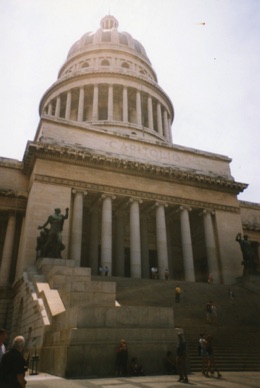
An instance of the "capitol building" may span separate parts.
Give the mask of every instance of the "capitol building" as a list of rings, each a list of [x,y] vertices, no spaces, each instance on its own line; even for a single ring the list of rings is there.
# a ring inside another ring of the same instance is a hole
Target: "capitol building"
[[[210,273],[216,284],[233,284],[242,274],[240,246],[235,240],[238,232],[248,235],[257,258],[260,258],[260,204],[238,201],[238,195],[248,188],[246,183],[237,182],[231,175],[231,157],[218,154],[174,144],[174,107],[167,93],[160,86],[146,50],[130,33],[120,32],[118,20],[110,15],[103,17],[96,32],[87,32],[70,48],[56,80],[43,95],[39,108],[39,124],[33,141],[28,141],[22,161],[0,157],[0,325],[11,327],[10,331],[24,335],[33,347],[33,338],[37,341],[37,347],[42,349],[41,357],[45,370],[58,375],[75,375],[76,356],[69,349],[73,341],[74,347],[81,341],[75,337],[88,326],[87,318],[98,309],[100,315],[109,309],[117,323],[120,319],[114,317],[116,291],[114,282],[102,282],[102,277],[96,278],[100,268],[107,268],[108,276],[115,278],[151,279],[151,268],[156,268],[159,280],[163,280],[167,269],[170,279],[197,283],[206,282]],[[38,257],[36,247],[39,228],[58,207],[65,216],[65,209],[69,208],[68,218],[64,220],[62,235],[63,250],[60,258]],[[169,318],[171,312],[165,311],[161,314],[174,328],[174,321]],[[63,361],[56,365],[55,357],[63,346],[65,350],[60,357]],[[119,323],[108,336],[115,338]],[[151,324],[157,325],[155,314]]]

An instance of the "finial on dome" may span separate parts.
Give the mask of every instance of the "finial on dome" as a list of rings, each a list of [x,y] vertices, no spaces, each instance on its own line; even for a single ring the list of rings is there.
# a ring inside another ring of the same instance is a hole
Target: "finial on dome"
[[[119,24],[116,18],[111,15],[108,15],[101,19],[100,25],[103,30],[108,30],[117,29]]]

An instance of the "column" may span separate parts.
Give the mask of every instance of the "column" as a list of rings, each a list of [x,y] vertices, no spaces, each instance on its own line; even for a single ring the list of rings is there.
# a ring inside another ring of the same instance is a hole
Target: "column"
[[[149,279],[150,277],[149,257],[148,241],[147,224],[147,217],[145,216],[141,216],[140,220],[141,236],[141,261],[142,273],[142,277],[145,278]]]
[[[126,86],[124,86],[123,89],[123,122],[126,123],[128,122],[128,90]]]
[[[142,117],[141,100],[141,95],[140,91],[137,91],[136,94],[136,121],[137,125],[142,126]]]
[[[195,281],[195,275],[194,266],[193,255],[192,244],[190,226],[189,218],[188,209],[185,208],[181,206],[180,209],[181,234],[182,242],[182,247],[184,264],[184,268],[185,280],[188,281]]]
[[[70,119],[71,107],[71,91],[68,91],[67,93],[66,108],[65,115],[65,119],[68,120]]]
[[[113,119],[113,85],[109,85],[108,90],[108,120],[112,121]]]
[[[141,278],[141,249],[140,228],[140,222],[139,205],[142,201],[135,199],[130,199],[130,249],[131,271],[131,278]]]
[[[24,241],[24,237],[23,239],[24,234],[25,218],[25,216],[23,216],[22,221],[21,230],[19,240],[19,247],[17,256],[17,260],[15,272],[15,280],[16,282],[21,274],[21,264],[22,266],[21,259],[21,253],[23,249]],[[0,271],[1,273],[1,268]]]
[[[148,103],[148,125],[149,129],[153,130],[154,129],[153,118],[153,113],[152,100],[151,96],[148,96],[147,105]]]
[[[157,119],[158,133],[161,135],[163,135],[162,117],[161,106],[161,105],[159,101],[157,103]]]
[[[93,96],[93,104],[92,115],[92,119],[93,121],[98,120],[98,96],[99,92],[98,85],[94,85]]]
[[[80,266],[81,259],[82,239],[82,235],[83,213],[83,205],[84,197],[87,193],[79,190],[73,189],[72,192],[74,194],[73,209],[72,225],[71,234],[71,259],[75,260],[76,261],[78,266]]]
[[[156,211],[156,234],[157,248],[159,276],[160,279],[164,279],[164,274],[166,269],[168,269],[168,259],[167,242],[166,225],[165,212],[165,208],[166,204],[161,204],[157,202],[155,207]]]
[[[171,120],[169,117],[168,122],[168,128],[169,140],[172,144],[172,135],[171,124]]]
[[[56,100],[55,115],[55,117],[60,117],[61,100],[60,96],[59,95]]]
[[[169,140],[168,122],[168,115],[166,109],[164,109],[164,135],[167,140]]]
[[[112,201],[115,197],[108,196],[106,195],[102,195],[102,210],[101,233],[101,265],[103,266],[103,270],[107,266],[109,271],[109,275],[111,275],[112,267]]]
[[[84,107],[84,87],[81,87],[79,92],[79,96],[78,111],[78,115],[77,119],[80,123],[81,122],[83,121]]]
[[[218,260],[217,252],[214,233],[212,216],[210,211],[204,210],[203,211],[203,219],[204,225],[205,241],[206,245],[207,259],[209,274],[213,274],[212,275],[214,282],[219,283],[220,281],[219,273]]]
[[[125,273],[125,266],[124,245],[124,215],[122,211],[118,211],[116,215],[116,276],[124,277]]]
[[[90,239],[90,249],[89,254],[91,270],[92,274],[97,275],[98,273],[98,252],[99,232],[99,226],[98,221],[99,211],[97,207],[94,207],[90,209],[91,214],[91,218]]]
[[[0,272],[0,286],[7,286],[9,283],[10,270],[11,268],[13,251],[15,234],[16,220],[15,213],[10,213],[8,219],[3,249],[1,265]]]
[[[51,116],[52,114],[52,103],[50,102],[48,106],[48,115]]]

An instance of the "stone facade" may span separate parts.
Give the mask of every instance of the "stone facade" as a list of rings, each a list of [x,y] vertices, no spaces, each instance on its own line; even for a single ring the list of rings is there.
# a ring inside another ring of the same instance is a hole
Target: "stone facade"
[[[42,368],[54,374],[73,376],[83,374],[84,370],[77,369],[77,358],[90,349],[94,359],[89,363],[89,374],[97,373],[94,364],[104,342],[110,346],[123,335],[126,322],[129,336],[142,353],[142,341],[151,340],[157,332],[154,347],[159,353],[165,350],[165,343],[161,343],[161,337],[174,328],[172,311],[161,310],[159,321],[157,311],[145,310],[151,318],[150,323],[138,310],[129,311],[115,307],[116,295],[114,283],[91,282],[91,275],[97,275],[99,266],[108,267],[109,275],[136,278],[151,278],[150,267],[157,267],[162,280],[167,267],[171,279],[205,283],[210,272],[216,283],[232,284],[241,274],[241,253],[235,237],[238,232],[246,231],[259,259],[260,234],[259,205],[238,201],[237,196],[248,185],[235,181],[230,172],[230,157],[175,145],[172,141],[171,127],[174,117],[174,108],[168,96],[158,85],[156,75],[142,45],[129,34],[118,31],[118,22],[112,15],[101,20],[101,26],[94,34],[88,33],[73,45],[55,83],[45,93],[40,104],[40,120],[34,141],[28,142],[22,162],[0,157],[0,249],[1,259],[0,282],[0,320],[3,326],[11,327],[11,332],[25,335],[31,348],[35,337],[41,350]],[[69,219],[65,221],[62,236],[65,247],[61,259],[44,259],[43,264],[36,260],[36,240],[39,235],[38,226],[43,224],[58,206],[63,212],[69,207]],[[129,313],[134,320],[129,322]],[[151,359],[151,365],[155,365],[155,360]],[[110,368],[101,373],[108,374]]]

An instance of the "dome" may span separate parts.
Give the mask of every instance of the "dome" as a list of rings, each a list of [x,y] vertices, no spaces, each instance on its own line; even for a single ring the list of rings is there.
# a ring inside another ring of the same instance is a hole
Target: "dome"
[[[141,43],[137,40],[132,37],[129,33],[125,32],[119,32],[118,29],[119,24],[117,20],[114,16],[108,15],[101,19],[100,27],[95,33],[91,32],[86,33],[76,42],[73,45],[69,51],[67,58],[68,59],[98,44],[101,49],[105,44],[106,48],[109,45],[114,46],[116,45],[119,49],[124,50],[127,48],[131,50],[136,54],[142,56],[149,63],[150,63],[145,50]]]
[[[174,110],[170,100],[158,83],[156,74],[146,54],[144,47],[127,32],[118,32],[118,20],[114,16],[108,15],[101,19],[100,26],[96,32],[86,32],[70,49],[66,60],[59,72],[57,81],[47,91],[43,97],[40,106],[40,113],[43,117],[54,118],[56,122],[78,123],[76,124],[85,129],[90,128],[123,136],[134,136],[141,139],[146,135],[146,140],[153,141],[171,142],[171,132],[170,127],[174,117]]]

